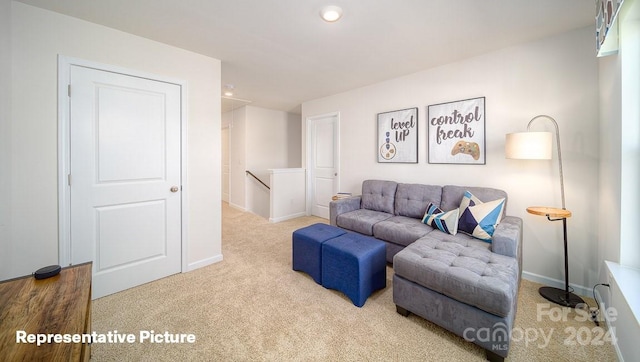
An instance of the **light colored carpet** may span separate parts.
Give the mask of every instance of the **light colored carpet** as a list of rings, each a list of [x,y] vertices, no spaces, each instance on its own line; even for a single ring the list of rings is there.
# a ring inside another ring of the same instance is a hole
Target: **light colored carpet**
[[[95,300],[93,304],[93,330],[99,333],[113,332],[138,334],[143,331],[195,334],[196,342],[192,344],[163,344],[141,343],[93,344],[92,359],[96,361],[179,361],[195,360],[210,361],[247,360],[306,361],[378,360],[391,361],[484,361],[485,355],[480,348],[415,315],[405,318],[396,313],[392,298],[392,267],[387,268],[387,287],[371,296],[362,308],[355,307],[348,298],[339,292],[323,288],[305,274],[291,270],[291,232],[298,228],[326,220],[313,217],[305,217],[274,224],[255,215],[238,211],[223,203],[223,261],[185,274],[179,274]],[[598,329],[589,321],[576,321],[577,314],[571,311],[565,321],[553,321],[547,315],[537,318],[537,306],[555,308],[551,310],[558,315],[562,309],[548,304],[536,291],[540,285],[523,280],[519,293],[519,304],[509,361],[615,361],[616,355],[610,342],[602,342],[606,329]]]

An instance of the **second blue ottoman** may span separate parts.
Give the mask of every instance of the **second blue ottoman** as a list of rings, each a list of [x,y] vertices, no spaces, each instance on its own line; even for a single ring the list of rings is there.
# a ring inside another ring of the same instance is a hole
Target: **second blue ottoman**
[[[294,231],[292,237],[292,266],[293,270],[306,272],[319,284],[321,284],[321,268],[322,244],[328,240],[342,235],[346,233],[344,230],[330,225],[317,223]]]
[[[365,304],[367,298],[375,291],[386,287],[386,244],[374,238],[354,233],[348,233],[329,240],[322,244],[322,285],[326,288],[338,290],[347,295],[356,306],[361,307]]]

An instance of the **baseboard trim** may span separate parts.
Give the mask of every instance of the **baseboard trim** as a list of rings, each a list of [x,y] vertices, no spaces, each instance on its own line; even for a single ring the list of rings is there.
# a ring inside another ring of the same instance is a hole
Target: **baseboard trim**
[[[220,254],[218,255],[204,259],[189,264],[188,263],[186,272],[189,272],[209,265],[214,264],[223,260],[223,256],[224,255]]]
[[[524,279],[532,281],[556,288],[564,289],[565,285],[565,282],[560,280],[555,279],[529,272],[523,271],[522,276]],[[592,298],[593,297],[591,288],[586,287],[569,283],[570,287],[572,287],[575,294]]]
[[[306,216],[306,212],[299,212],[301,213],[292,214],[275,218],[269,218],[269,220],[271,223],[275,223],[292,219],[300,217]]]
[[[231,207],[235,209],[240,211],[247,212],[247,210],[243,207],[242,207],[239,205],[231,203],[228,203],[230,207]]]

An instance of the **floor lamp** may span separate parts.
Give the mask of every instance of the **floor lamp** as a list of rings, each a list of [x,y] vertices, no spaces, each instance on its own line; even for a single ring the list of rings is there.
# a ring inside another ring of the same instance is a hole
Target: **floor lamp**
[[[574,294],[569,286],[568,265],[567,230],[567,218],[571,217],[571,212],[565,208],[565,200],[563,174],[559,130],[557,122],[551,117],[544,115],[538,115],[528,123],[526,132],[512,133],[506,135],[505,153],[507,158],[511,159],[548,160],[552,159],[552,132],[534,132],[530,130],[533,123],[539,119],[551,121],[555,128],[557,151],[559,162],[559,173],[562,203],[562,208],[535,206],[527,208],[527,212],[535,215],[546,216],[549,221],[562,221],[564,238],[565,288],[541,287],[538,291],[543,297],[552,302],[565,306],[573,308],[584,302],[580,297]]]

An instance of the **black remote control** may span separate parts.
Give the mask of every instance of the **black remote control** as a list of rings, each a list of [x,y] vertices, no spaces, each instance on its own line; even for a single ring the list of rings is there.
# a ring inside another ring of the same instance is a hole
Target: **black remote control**
[[[59,274],[62,268],[58,265],[52,265],[45,267],[41,268],[34,272],[34,275],[35,279],[45,279]]]

